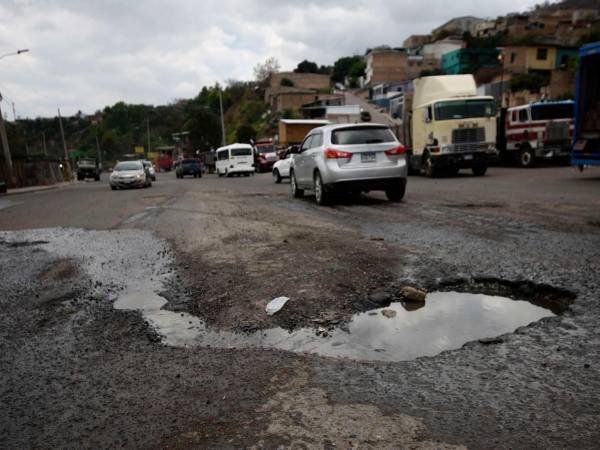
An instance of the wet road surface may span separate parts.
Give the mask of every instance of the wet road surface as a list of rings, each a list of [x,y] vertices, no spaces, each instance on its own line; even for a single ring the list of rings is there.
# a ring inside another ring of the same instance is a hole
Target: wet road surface
[[[174,174],[161,174],[150,189],[111,192],[106,183],[87,182],[49,191],[0,198],[1,301],[0,334],[0,448],[49,447],[149,447],[274,448],[282,446],[382,448],[496,448],[595,448],[600,434],[600,312],[597,307],[600,296],[600,172],[579,173],[569,168],[539,168],[532,170],[493,168],[484,179],[465,175],[449,179],[410,178],[405,202],[391,205],[377,192],[353,202],[345,200],[330,208],[318,208],[312,198],[290,199],[288,184],[274,185],[268,173],[246,178],[175,179]],[[223,335],[252,336],[280,328],[283,337],[308,330],[307,336],[333,344],[357,316],[373,321],[368,311],[395,310],[388,323],[399,320],[402,285],[442,291],[465,291],[528,300],[534,305],[553,300],[561,313],[542,313],[515,325],[516,333],[497,331],[441,353],[407,361],[375,361],[352,354],[336,358],[279,350],[289,348],[280,343],[264,350],[226,339],[211,345],[197,339],[194,327],[207,326]],[[274,317],[265,315],[264,305],[281,294],[291,299]],[[187,325],[183,341],[165,343],[160,326],[178,333]],[[195,335],[193,346],[184,339]]]

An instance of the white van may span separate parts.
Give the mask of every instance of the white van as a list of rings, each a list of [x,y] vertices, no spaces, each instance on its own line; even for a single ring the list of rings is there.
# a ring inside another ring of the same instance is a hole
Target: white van
[[[219,176],[231,176],[234,174],[243,174],[247,176],[254,173],[254,165],[253,150],[251,145],[235,143],[227,146],[221,147],[216,150],[216,171]]]

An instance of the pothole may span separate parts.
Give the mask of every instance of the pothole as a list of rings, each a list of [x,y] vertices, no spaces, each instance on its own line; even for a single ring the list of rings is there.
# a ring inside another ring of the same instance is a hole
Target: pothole
[[[259,348],[284,350],[302,353],[314,353],[322,356],[363,360],[396,361],[410,360],[424,356],[433,356],[447,350],[458,349],[468,342],[478,340],[485,344],[502,342],[497,337],[514,331],[518,328],[556,314],[547,306],[501,296],[459,292],[433,292],[428,294],[424,303],[395,302],[386,307],[355,314],[348,323],[332,328],[303,328],[291,331],[280,328],[275,328],[247,333],[241,333],[212,329],[197,317],[184,313],[159,309],[167,301],[153,293],[139,294],[122,298],[115,303],[116,308],[128,304],[125,309],[141,309],[146,320],[156,331],[165,345],[184,347],[207,346],[219,348]]]

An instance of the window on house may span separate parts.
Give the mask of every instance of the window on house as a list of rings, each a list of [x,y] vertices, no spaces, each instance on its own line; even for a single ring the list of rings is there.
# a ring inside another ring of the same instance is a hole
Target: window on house
[[[511,55],[510,59],[510,63],[514,63],[516,59],[517,55],[516,53],[512,52]]]
[[[537,51],[537,60],[546,60],[548,55],[548,49],[546,48],[538,48]]]

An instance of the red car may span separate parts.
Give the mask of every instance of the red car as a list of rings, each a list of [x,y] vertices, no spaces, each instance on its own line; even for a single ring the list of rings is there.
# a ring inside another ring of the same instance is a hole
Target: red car
[[[271,172],[273,165],[278,159],[276,151],[274,144],[270,141],[258,141],[254,147],[254,160],[255,168],[256,172]]]

